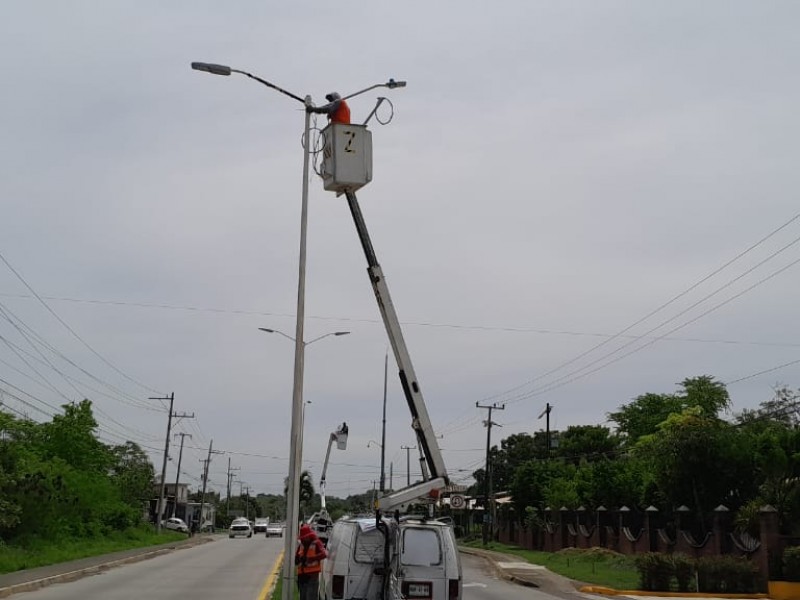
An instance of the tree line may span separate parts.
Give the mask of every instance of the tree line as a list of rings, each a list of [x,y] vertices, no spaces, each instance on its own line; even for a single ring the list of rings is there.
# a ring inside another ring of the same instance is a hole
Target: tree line
[[[601,425],[572,426],[561,432],[551,432],[552,445],[548,449],[545,432],[513,434],[489,450],[494,487],[511,495],[516,519],[536,526],[545,507],[575,509],[583,505],[586,509],[654,506],[669,516],[681,505],[691,508],[690,526],[701,532],[710,529],[713,510],[722,503],[734,514],[737,529],[758,534],[758,510],[767,503],[777,509],[783,533],[800,535],[800,393],[786,388],[776,389],[774,395],[754,409],[731,414],[731,401],[725,385],[708,375],[685,379],[674,393],[644,393],[607,415],[615,430]],[[484,469],[474,471],[476,483],[471,492],[479,496],[483,493]]]
[[[18,542],[33,538],[44,539],[81,538],[101,536],[140,525],[143,517],[143,503],[152,496],[153,467],[144,451],[133,442],[117,445],[103,444],[95,435],[97,424],[89,400],[63,405],[63,414],[53,416],[50,422],[38,423],[0,411],[0,539],[4,542]]]

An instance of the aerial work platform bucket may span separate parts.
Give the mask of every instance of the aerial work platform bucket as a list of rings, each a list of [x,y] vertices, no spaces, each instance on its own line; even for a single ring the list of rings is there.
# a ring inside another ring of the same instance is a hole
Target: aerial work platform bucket
[[[365,125],[359,125],[336,123],[331,123],[321,132],[324,142],[321,172],[325,190],[337,192],[337,194],[355,191],[372,181],[372,140],[371,133]]]

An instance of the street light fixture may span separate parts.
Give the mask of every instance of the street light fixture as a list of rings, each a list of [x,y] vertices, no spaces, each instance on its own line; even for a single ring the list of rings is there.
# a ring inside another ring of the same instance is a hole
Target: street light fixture
[[[330,332],[306,342],[302,342],[305,347],[315,342],[330,336],[339,336],[348,335],[352,332],[348,331],[337,331],[333,332]],[[269,328],[259,327],[258,329],[265,332],[270,333],[275,333],[284,337],[292,341],[292,342],[296,342],[295,338],[279,330]]]
[[[302,460],[303,378],[304,352],[305,346],[317,340],[304,343],[305,276],[306,267],[308,192],[310,157],[310,112],[305,109],[303,156],[303,169],[297,299],[296,326],[294,339],[295,345],[294,374],[289,465],[289,477],[287,493],[287,531],[285,536],[284,551],[286,557],[293,556],[298,537],[299,493],[299,483]],[[313,106],[311,95],[307,95],[303,98],[248,72],[215,63],[191,62],[191,69],[216,75],[228,76],[234,73],[243,75],[303,104],[306,109]],[[282,600],[292,600],[294,587],[293,561],[286,559],[283,566]],[[390,89],[405,87],[406,82],[389,79],[386,83],[374,85],[346,97],[350,98],[379,87],[386,87]],[[345,335],[341,332],[332,335]]]

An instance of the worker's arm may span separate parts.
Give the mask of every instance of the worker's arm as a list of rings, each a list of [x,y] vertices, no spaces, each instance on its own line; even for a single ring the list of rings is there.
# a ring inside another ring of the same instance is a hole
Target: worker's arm
[[[310,113],[323,114],[332,114],[336,112],[341,104],[342,100],[339,99],[322,106],[318,107],[309,106],[305,109]]]

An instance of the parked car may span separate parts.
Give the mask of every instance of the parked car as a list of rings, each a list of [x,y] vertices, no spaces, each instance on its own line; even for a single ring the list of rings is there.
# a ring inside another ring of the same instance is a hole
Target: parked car
[[[184,533],[188,533],[189,529],[186,523],[182,519],[173,517],[166,520],[167,521],[162,521],[162,527],[163,527],[169,530],[179,531]]]
[[[462,572],[454,534],[451,526],[443,522],[412,517],[401,519],[400,523],[391,525],[398,528],[400,573],[398,579],[402,596],[411,600],[462,600]],[[335,523],[331,532],[328,545],[329,559],[324,562],[320,583],[320,598],[324,600],[350,600],[360,598],[379,597],[383,578],[375,576],[376,570],[383,566],[385,537],[375,526],[375,518],[366,518],[344,518]]]
[[[215,531],[215,527],[211,520],[206,520],[199,529],[200,532],[207,532],[212,533]]]
[[[285,525],[279,522],[274,523],[270,523],[267,527],[265,533],[266,537],[283,537]]]
[[[256,518],[253,529],[255,533],[266,533],[266,531],[270,521],[269,518]]]
[[[231,524],[229,530],[229,538],[232,538],[240,536],[251,538],[253,533],[250,523],[247,519],[241,518],[243,519],[235,519]]]

